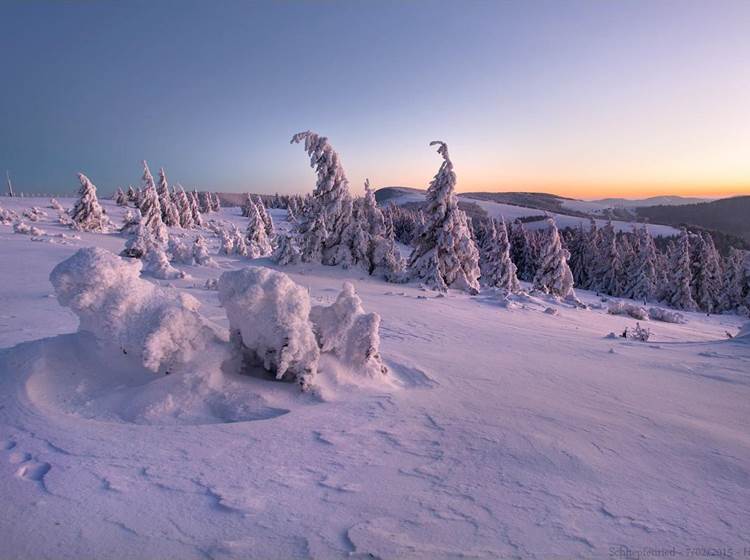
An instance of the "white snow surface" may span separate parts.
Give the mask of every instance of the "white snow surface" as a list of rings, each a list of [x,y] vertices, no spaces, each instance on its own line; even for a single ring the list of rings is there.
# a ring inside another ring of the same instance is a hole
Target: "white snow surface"
[[[321,394],[301,393],[295,385],[226,371],[224,346],[209,347],[184,371],[163,376],[134,365],[128,356],[97,347],[70,310],[59,305],[48,278],[52,268],[82,247],[97,246],[118,254],[126,240],[117,234],[80,232],[75,236],[52,215],[37,222],[47,233],[37,238],[13,233],[12,225],[0,225],[0,507],[0,558],[451,558],[606,558],[618,551],[721,549],[750,547],[750,343],[735,336],[744,321],[735,316],[684,313],[687,323],[641,322],[653,332],[647,343],[604,336],[636,325],[631,317],[610,315],[594,293],[576,291],[589,309],[523,294],[505,302],[489,291],[474,297],[452,291],[441,297],[411,284],[395,285],[334,267],[295,265],[282,270],[308,291],[313,305],[333,304],[344,281],[352,282],[366,310],[380,315],[380,352],[394,383],[362,384],[350,376],[321,377]],[[141,278],[176,296],[188,293],[201,303],[201,314],[225,330],[228,324],[216,291],[202,287],[225,271],[252,265],[274,267],[270,260],[233,256],[215,256],[217,268],[174,264],[189,276],[167,282]],[[32,206],[47,207],[48,199],[0,198],[0,205],[19,214]],[[208,216],[246,225],[236,207]],[[125,210],[108,201],[101,203],[114,223],[119,223]],[[214,256],[218,247],[216,235],[203,230]],[[272,211],[274,223],[284,229],[284,211]]]

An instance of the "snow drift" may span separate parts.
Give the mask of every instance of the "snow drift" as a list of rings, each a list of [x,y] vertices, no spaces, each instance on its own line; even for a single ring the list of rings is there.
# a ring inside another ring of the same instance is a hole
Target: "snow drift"
[[[198,312],[199,302],[187,293],[174,294],[140,278],[142,262],[138,260],[125,260],[101,248],[84,248],[56,266],[50,276],[59,303],[73,311],[80,320],[79,331],[91,332],[102,346],[117,345],[124,355],[139,356],[143,366],[154,372],[171,372],[190,361],[216,336],[216,332]]]

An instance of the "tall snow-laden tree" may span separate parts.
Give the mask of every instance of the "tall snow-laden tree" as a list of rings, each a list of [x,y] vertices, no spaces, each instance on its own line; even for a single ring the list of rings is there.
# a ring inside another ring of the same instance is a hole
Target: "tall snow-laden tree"
[[[250,194],[246,192],[245,196],[245,200],[241,207],[241,215],[244,217],[250,217],[251,208],[256,205],[255,204]]]
[[[201,214],[200,205],[198,198],[197,192],[194,191],[188,194],[190,205],[193,223],[195,227],[203,227],[203,222]]]
[[[174,227],[179,227],[179,213],[172,200],[171,193],[164,168],[161,168],[159,172],[159,179],[157,189],[162,215],[162,220],[167,226]]]
[[[608,222],[604,227],[600,229],[596,247],[597,253],[597,257],[594,263],[592,289],[610,295],[619,296],[622,290],[621,283],[622,268],[623,268],[620,252],[618,246],[616,233],[611,222]]]
[[[266,234],[270,238],[273,234],[274,227],[272,219],[263,201],[262,197],[258,195],[255,205],[265,228]]]
[[[96,193],[96,188],[90,180],[82,173],[77,174],[81,185],[78,192],[80,197],[71,211],[70,217],[75,228],[80,230],[89,231],[103,231],[109,224],[109,220],[99,202]]]
[[[306,227],[304,232],[300,237],[301,261],[310,263],[321,262],[324,243],[328,235],[326,223],[322,213],[305,223]]]
[[[573,285],[573,277],[567,262],[569,254],[562,246],[558,230],[553,219],[547,218],[548,229],[546,237],[541,249],[541,253],[533,284],[535,289],[557,296],[565,298],[574,296]]]
[[[175,203],[178,213],[180,226],[187,229],[194,227],[194,222],[191,204],[187,194],[182,186],[178,184],[178,188],[175,194]]]
[[[510,247],[506,225],[504,220],[497,224],[492,218],[487,225],[483,246],[484,258],[480,259],[483,283],[488,286],[498,288],[510,293],[520,292],[520,285],[516,273],[516,267],[510,257]]]
[[[744,262],[745,260],[745,255],[743,251],[733,247],[729,250],[729,254],[725,260],[723,268],[724,272],[723,277],[723,290],[720,299],[720,306],[722,310],[731,311],[736,309],[743,304],[743,289],[747,281]]]
[[[265,230],[265,226],[258,210],[257,206],[253,205],[249,210],[250,214],[245,236],[245,242],[247,250],[247,256],[251,258],[257,258],[267,256],[272,253],[272,248]]]
[[[679,309],[691,311],[697,308],[691,292],[691,284],[692,276],[691,271],[690,248],[689,237],[687,232],[684,228],[681,234],[677,241],[673,246],[673,251],[670,257],[670,263],[669,286],[667,296],[667,303],[672,307]]]
[[[128,187],[127,196],[127,200],[130,202],[137,203],[138,201],[138,196],[137,192],[132,185]]]
[[[217,193],[209,193],[210,197],[210,201],[211,203],[210,205],[211,211],[218,212],[220,211],[221,207],[221,205],[219,197]]]
[[[702,242],[698,245],[700,249],[693,272],[694,299],[700,309],[710,313],[720,309],[720,303],[723,287],[721,261],[719,254],[715,247],[712,237],[708,234],[704,234],[701,238]]]
[[[633,254],[628,271],[627,286],[624,295],[634,299],[646,301],[654,299],[657,294],[657,251],[647,227],[645,225],[634,232],[635,239],[633,243]]]
[[[212,211],[212,200],[209,192],[205,191],[201,191],[198,196],[199,196],[199,205],[201,213],[207,214]]]
[[[310,158],[310,166],[314,168],[317,176],[316,184],[313,194],[314,204],[322,215],[329,229],[329,235],[333,234],[333,224],[337,224],[343,209],[342,205],[350,198],[348,181],[338,155],[329,142],[328,138],[308,130],[294,135],[291,140],[292,144],[304,142],[304,148]],[[343,228],[343,224],[339,225]]]
[[[509,239],[510,243],[511,259],[517,267],[518,278],[528,281],[533,281],[532,265],[528,261],[529,251],[527,247],[529,242],[526,230],[522,222],[517,218],[511,225],[509,229]]]
[[[144,162],[145,169],[144,172],[144,190],[140,200],[139,207],[141,214],[141,224],[150,232],[151,236],[159,242],[164,243],[168,240],[168,232],[162,220],[162,213],[158,195],[154,183],[145,161]]]
[[[479,292],[479,255],[468,225],[466,214],[458,208],[458,202],[455,192],[456,177],[446,144],[441,141],[434,141],[429,145],[437,145],[439,154],[443,157],[443,162],[426,192],[426,209],[425,224],[421,231],[409,260],[408,269],[412,278],[420,280],[428,286],[439,291],[445,291],[449,288],[456,288],[475,294]]]

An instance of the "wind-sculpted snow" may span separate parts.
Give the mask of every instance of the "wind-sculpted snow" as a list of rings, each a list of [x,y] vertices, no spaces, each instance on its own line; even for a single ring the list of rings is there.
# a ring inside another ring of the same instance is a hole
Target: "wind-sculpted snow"
[[[60,304],[70,308],[80,319],[79,330],[94,333],[101,345],[118,347],[124,354],[139,357],[145,367],[155,372],[171,371],[193,359],[215,335],[213,330],[197,311],[200,304],[196,299],[184,293],[175,294],[162,289],[140,278],[141,261],[122,259],[101,248],[84,248],[56,266],[49,276]]]
[[[266,370],[273,372],[278,380],[290,376],[303,386],[308,386],[317,372],[320,353],[309,317],[310,313],[310,300],[306,290],[292,281],[287,275],[266,268],[250,267],[244,269],[222,273],[218,283],[219,299],[226,311],[229,322],[232,339],[245,351],[260,362]]]
[[[380,316],[376,313],[364,313],[361,300],[356,293],[352,283],[345,281],[342,292],[331,306],[314,306],[311,310],[310,315],[322,352],[333,352],[341,361],[355,372],[377,378],[388,372],[379,355],[380,340],[379,336]]]

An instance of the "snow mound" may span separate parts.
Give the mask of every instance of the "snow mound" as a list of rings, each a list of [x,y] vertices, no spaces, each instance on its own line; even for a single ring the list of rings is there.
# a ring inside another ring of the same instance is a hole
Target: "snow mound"
[[[219,299],[226,311],[230,327],[230,338],[242,352],[245,361],[263,366],[266,370],[274,373],[277,379],[293,379],[306,389],[317,372],[320,353],[309,317],[310,313],[310,301],[308,292],[284,274],[264,267],[249,267],[244,269],[226,272],[221,275],[218,285]]]
[[[677,324],[685,324],[687,321],[682,313],[657,307],[651,307],[648,312],[649,318],[653,320]]]
[[[101,248],[84,248],[57,265],[49,276],[60,304],[71,309],[80,319],[79,331],[93,332],[101,346],[115,346],[124,354],[138,357],[144,367],[154,372],[173,372],[199,354],[216,336],[216,332],[198,312],[199,302],[191,296],[183,293],[178,295],[158,287],[140,278],[141,262],[137,260],[125,260]]]
[[[352,283],[346,281],[335,303],[329,306],[315,306],[311,309],[310,318],[313,324],[322,352],[331,352],[339,358],[342,363],[350,367],[356,372],[372,377],[378,377],[386,374],[388,370],[381,360],[379,353],[380,340],[379,336],[380,316],[376,313],[365,313],[362,306],[362,301],[356,293]]]
[[[648,320],[648,314],[644,308],[635,304],[624,302],[618,302],[616,301],[611,303],[608,308],[608,314],[615,315],[626,315],[639,320]]]

